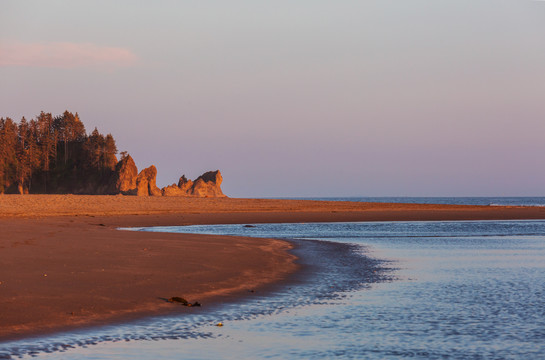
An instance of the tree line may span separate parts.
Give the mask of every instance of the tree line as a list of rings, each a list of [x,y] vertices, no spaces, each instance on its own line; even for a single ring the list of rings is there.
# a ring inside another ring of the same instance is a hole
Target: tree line
[[[67,111],[57,117],[43,111],[31,121],[23,117],[18,123],[9,118],[0,118],[0,193],[85,193],[92,194],[106,192],[106,187],[113,175],[117,161],[116,155],[117,151],[115,140],[111,134],[103,135],[95,128],[90,134],[86,133],[85,127],[78,114]]]

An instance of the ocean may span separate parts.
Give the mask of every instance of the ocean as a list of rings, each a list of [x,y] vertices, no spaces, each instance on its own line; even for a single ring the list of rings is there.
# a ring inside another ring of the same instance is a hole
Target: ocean
[[[132,230],[235,235],[289,239],[297,244],[295,252],[304,264],[303,273],[288,285],[266,294],[251,293],[246,300],[175,316],[158,317],[122,325],[97,328],[0,344],[0,358],[79,359],[294,359],[332,358],[361,359],[545,359],[545,220],[521,221],[462,221],[253,224],[196,226],[143,228]],[[456,198],[456,203],[545,206],[545,198]],[[416,202],[437,203],[439,198],[403,198]]]
[[[545,197],[302,197],[296,199],[307,200],[340,201],[367,202],[392,203],[430,204],[444,204],[463,205],[504,206],[536,206],[541,207],[545,206]],[[295,199],[293,198],[282,198],[285,199]]]

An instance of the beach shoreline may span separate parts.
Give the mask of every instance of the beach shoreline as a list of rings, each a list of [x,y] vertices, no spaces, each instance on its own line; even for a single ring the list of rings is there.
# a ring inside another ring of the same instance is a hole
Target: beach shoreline
[[[120,231],[119,227],[138,227],[204,224],[247,224],[251,223],[458,220],[545,219],[545,209],[536,207],[517,207],[329,202],[302,200],[168,198],[113,196],[35,195],[1,195],[0,200],[0,323],[0,342],[51,332],[126,321],[154,315],[183,312],[190,310],[164,300],[174,295],[204,303],[230,301],[249,295],[253,291],[275,285],[280,286],[300,268],[294,255],[290,254],[291,243],[279,240],[238,237]]]
[[[204,306],[227,298],[232,299],[269,284],[279,282],[295,270],[294,257],[287,252],[292,246],[286,241],[237,237],[139,232],[117,230],[117,226],[107,226],[101,221],[110,219],[65,216],[29,219],[0,219],[0,228],[3,234],[0,243],[0,324],[0,341],[91,326],[123,322],[145,317],[191,310],[179,304],[166,301],[173,296],[182,297],[193,303],[197,301]]]

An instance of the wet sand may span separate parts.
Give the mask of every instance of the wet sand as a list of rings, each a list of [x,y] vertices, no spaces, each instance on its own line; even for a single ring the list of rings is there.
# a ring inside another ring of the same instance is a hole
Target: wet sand
[[[351,221],[541,219],[545,219],[545,208],[329,202],[294,200],[168,198],[156,197],[32,195],[0,195],[0,340],[82,326],[103,324],[156,314],[189,310],[165,301],[168,297],[179,296],[205,304],[247,295],[248,291],[282,281],[298,269],[294,256],[288,252],[292,245],[284,241],[238,237],[118,231],[117,227],[234,223]]]

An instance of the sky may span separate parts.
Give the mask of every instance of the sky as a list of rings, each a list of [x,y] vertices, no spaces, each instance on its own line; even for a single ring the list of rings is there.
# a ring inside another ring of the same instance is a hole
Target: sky
[[[78,112],[88,131],[114,134],[119,151],[129,151],[140,170],[153,164],[158,168],[158,186],[175,183],[183,173],[193,179],[208,170],[222,170],[224,192],[231,197],[440,196],[545,196],[545,1],[517,0],[397,0],[277,0],[273,1],[237,0],[160,1],[0,0],[0,117],[33,118],[42,111],[60,114],[66,110]]]

